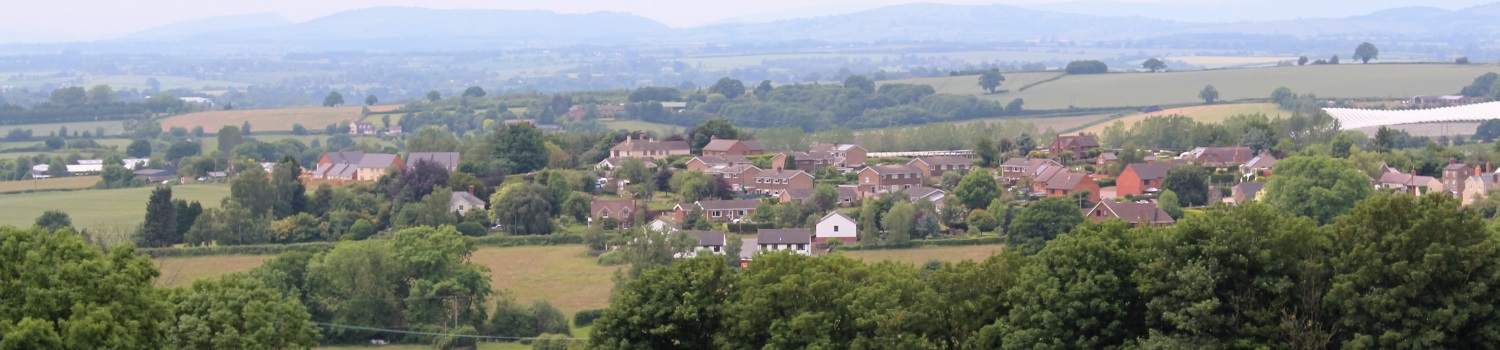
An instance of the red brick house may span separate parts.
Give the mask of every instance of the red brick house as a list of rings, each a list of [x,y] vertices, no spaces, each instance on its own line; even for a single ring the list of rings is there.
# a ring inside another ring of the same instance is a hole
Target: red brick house
[[[1034,179],[1042,173],[1050,170],[1061,169],[1063,165],[1051,159],[1011,158],[1000,165],[1001,176],[1000,180],[1009,183],[1013,183],[1021,179]]]
[[[966,173],[973,167],[973,163],[968,159],[963,157],[949,156],[937,156],[935,157],[919,157],[907,163],[907,165],[916,167],[922,170],[924,176],[935,178],[941,177],[945,172],[952,171],[957,171],[960,173]]]
[[[842,159],[838,167],[853,168],[861,167],[866,165],[868,151],[864,148],[860,146],[851,144],[820,144],[810,148],[809,152],[826,152]]]
[[[717,222],[730,222],[739,220],[754,215],[755,209],[761,202],[760,200],[752,199],[744,200],[718,200],[700,201],[694,204],[699,210],[703,210],[705,218]]]
[[[1114,163],[1119,161],[1117,154],[1113,152],[1102,152],[1096,157],[1095,161],[1095,165],[1099,167],[1103,167]],[[1099,172],[1103,172],[1102,170]]]
[[[785,168],[785,164],[788,157],[791,157],[796,164],[794,170],[799,170],[811,173],[816,173],[819,169],[828,168],[835,168],[841,166],[843,159],[829,152],[822,152],[813,151],[809,152],[782,152],[775,155],[770,161],[771,169],[778,170]]]
[[[663,158],[673,155],[690,155],[690,148],[686,141],[661,141],[648,138],[642,139],[638,139],[633,135],[628,135],[626,140],[616,145],[611,148],[610,158],[637,158],[654,159]]]
[[[1116,192],[1118,196],[1139,195],[1158,192],[1161,186],[1161,182],[1172,167],[1185,163],[1180,161],[1171,162],[1153,162],[1128,164],[1116,180]]]
[[[607,200],[595,198],[591,201],[590,208],[591,212],[590,219],[590,223],[605,219],[613,219],[619,223],[620,227],[629,227],[635,225],[635,215],[645,209],[641,207],[633,200],[628,199],[616,200]]]
[[[691,159],[685,164],[688,171],[695,171],[706,172],[710,169],[717,168],[726,168],[737,165],[752,165],[751,161],[743,156],[729,156],[725,157],[699,156]]]
[[[714,138],[702,148],[701,156],[716,156],[720,157],[731,156],[743,156],[764,154],[764,148],[756,141],[749,141],[726,139],[718,139]]]
[[[1064,172],[1056,175],[1042,186],[1046,193],[1046,197],[1068,197],[1080,191],[1089,191],[1088,197],[1090,202],[1100,202],[1100,188],[1091,177],[1084,174],[1068,172]]]
[[[923,185],[922,170],[916,167],[908,165],[877,165],[864,168],[858,174],[861,198],[866,198],[883,193],[899,191],[910,187]]]
[[[745,186],[758,193],[776,197],[789,190],[812,190],[814,186],[814,177],[808,173],[798,170],[767,170],[758,172],[754,177],[754,183],[747,182]]]
[[[1084,211],[1085,216],[1097,223],[1111,219],[1119,219],[1137,226],[1162,226],[1175,224],[1175,220],[1162,210],[1154,203],[1131,203],[1107,201],[1101,201],[1092,208]]]
[[[1180,159],[1185,159],[1197,164],[1211,167],[1234,166],[1240,165],[1250,161],[1254,156],[1253,151],[1247,147],[1198,147],[1184,154]]]
[[[1074,135],[1070,136],[1057,136],[1048,147],[1052,157],[1059,157],[1068,152],[1072,152],[1075,158],[1079,158],[1083,157],[1090,152],[1100,147],[1098,140],[1091,135]]]

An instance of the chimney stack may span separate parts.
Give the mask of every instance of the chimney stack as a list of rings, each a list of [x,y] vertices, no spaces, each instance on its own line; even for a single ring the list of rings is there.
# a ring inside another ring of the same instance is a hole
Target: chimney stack
[[[476,194],[475,193],[474,189],[475,189],[474,185],[469,185],[468,190],[467,192],[472,195]]]

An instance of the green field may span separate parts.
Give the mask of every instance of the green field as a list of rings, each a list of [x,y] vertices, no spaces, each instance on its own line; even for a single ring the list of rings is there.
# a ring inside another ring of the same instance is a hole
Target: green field
[[[78,189],[87,188],[95,185],[101,180],[101,176],[78,176],[74,177],[68,177],[15,181],[6,181],[0,182],[0,193],[8,193],[28,191],[72,189]]]
[[[208,111],[173,116],[160,121],[164,131],[174,127],[181,127],[190,130],[201,125],[205,131],[212,133],[227,125],[239,126],[248,121],[251,125],[252,131],[291,131],[294,124],[300,124],[309,129],[321,129],[330,124],[347,122],[360,120],[363,106],[344,106],[340,107],[314,107],[248,110]],[[373,111],[388,111],[401,107],[393,105],[369,107]]]
[[[1267,98],[1274,89],[1285,85],[1298,93],[1313,93],[1326,98],[1358,98],[1407,99],[1417,95],[1452,94],[1472,82],[1475,77],[1491,71],[1500,72],[1500,68],[1491,65],[1415,64],[1345,64],[1335,65],[1304,66],[1155,73],[1117,73],[1093,75],[1072,75],[1031,87],[1025,91],[1017,90],[1043,73],[1010,73],[1000,88],[1012,91],[1001,94],[984,94],[977,85],[977,77],[969,76],[900,80],[889,81],[885,83],[931,83],[939,92],[972,94],[1002,102],[1023,98],[1027,109],[1065,109],[1071,106],[1087,108],[1165,105],[1203,103],[1197,94],[1207,85],[1214,85],[1225,101],[1252,98]]]
[[[69,214],[75,226],[82,229],[97,228],[131,228],[143,221],[146,203],[153,188],[148,187],[126,189],[73,191],[67,192],[43,192],[0,195],[0,225],[31,226],[37,217],[47,210],[61,210]],[[206,207],[218,207],[222,198],[228,197],[230,187],[221,183],[173,186],[173,198],[200,202]]]
[[[606,128],[616,130],[622,129],[627,130],[653,131],[662,136],[684,132],[685,128],[679,126],[666,124],[653,123],[635,120],[626,120],[600,119]]]
[[[1292,113],[1281,109],[1272,103],[1246,103],[1244,104],[1232,104],[1210,105],[1188,107],[1168,109],[1151,113],[1135,113],[1116,119],[1093,124],[1081,129],[1055,129],[1061,133],[1085,132],[1098,134],[1102,133],[1103,129],[1113,124],[1116,120],[1121,121],[1128,127],[1137,122],[1153,116],[1182,115],[1193,119],[1199,122],[1212,123],[1221,122],[1231,116],[1238,115],[1261,114],[1273,119],[1279,117],[1289,117]]]
[[[70,133],[74,131],[81,133],[85,131],[92,133],[96,132],[97,128],[102,127],[105,129],[106,135],[118,135],[124,132],[124,126],[122,121],[88,121],[86,122],[56,123],[40,124],[8,125],[0,125],[0,135],[4,135],[14,129],[30,129],[33,133],[33,137],[40,138],[45,138],[51,133],[59,131],[61,127],[67,127]]]

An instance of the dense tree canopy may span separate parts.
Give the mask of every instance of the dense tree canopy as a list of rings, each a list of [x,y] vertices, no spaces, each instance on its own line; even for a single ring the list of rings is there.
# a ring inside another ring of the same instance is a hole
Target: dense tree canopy
[[[1311,157],[1291,157],[1278,161],[1273,170],[1275,174],[1267,184],[1261,195],[1263,201],[1273,207],[1295,214],[1310,217],[1322,223],[1332,222],[1335,217],[1344,213],[1353,208],[1358,201],[1370,195],[1373,191],[1369,177],[1356,168],[1349,161],[1325,156],[1313,156]]]

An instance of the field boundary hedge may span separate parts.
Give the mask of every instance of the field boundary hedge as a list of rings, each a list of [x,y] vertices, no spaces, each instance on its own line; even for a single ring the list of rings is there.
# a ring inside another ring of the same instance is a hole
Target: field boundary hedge
[[[193,257],[227,255],[273,255],[289,252],[299,251],[316,253],[333,249],[337,242],[309,242],[305,243],[240,245],[186,247],[176,248],[138,248],[137,253],[155,258],[178,257]],[[571,234],[554,234],[552,235],[517,236],[491,236],[471,238],[471,242],[480,247],[544,246],[555,245],[582,244],[582,236]]]
[[[899,245],[875,245],[859,244],[838,246],[835,250],[847,250],[851,251],[866,250],[884,250],[911,249],[954,246],[997,245],[1003,245],[1005,241],[1004,237],[996,236],[985,236],[976,238],[942,239],[929,239],[912,241],[907,244]]]

